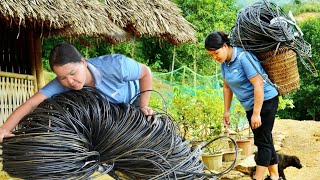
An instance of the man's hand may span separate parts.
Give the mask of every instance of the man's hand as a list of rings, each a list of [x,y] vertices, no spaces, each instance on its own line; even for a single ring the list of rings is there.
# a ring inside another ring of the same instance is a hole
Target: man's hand
[[[155,115],[155,113],[150,107],[144,106],[146,107],[141,107],[140,110],[144,113],[147,118],[147,121],[150,121],[153,115]]]
[[[2,143],[3,139],[3,138],[7,137],[11,137],[15,135],[13,134],[9,131],[8,131],[5,129],[1,127],[0,128],[0,143]]]

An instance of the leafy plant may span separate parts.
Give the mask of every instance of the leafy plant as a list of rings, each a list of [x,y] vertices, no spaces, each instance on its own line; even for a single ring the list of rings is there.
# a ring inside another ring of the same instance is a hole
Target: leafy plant
[[[223,142],[221,141],[223,140],[218,140],[216,141],[215,141],[211,143],[207,146],[204,149],[204,153],[206,154],[210,154],[210,155],[222,153],[222,151],[225,147]]]
[[[292,109],[293,108],[294,108],[293,100],[289,98],[284,98],[281,96],[279,96],[279,99],[278,110],[282,110],[288,108]]]
[[[222,126],[222,122],[223,102],[221,94],[221,90],[207,88],[200,90],[196,90],[184,89],[180,87],[174,87],[174,94],[170,108],[169,108],[172,115],[181,125],[184,133],[184,137],[190,140],[199,140],[208,141],[218,136],[221,132]]]
[[[238,100],[234,99],[233,102],[233,106],[230,113],[230,119],[231,129],[233,129],[236,133],[237,137],[235,138],[240,139],[242,138],[240,133],[244,128],[245,125],[249,123],[248,122],[246,118],[246,113],[240,102]]]

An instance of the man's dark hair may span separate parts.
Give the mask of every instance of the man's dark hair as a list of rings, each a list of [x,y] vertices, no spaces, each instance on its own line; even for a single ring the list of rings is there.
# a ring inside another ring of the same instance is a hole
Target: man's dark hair
[[[67,43],[61,43],[57,45],[51,50],[51,51],[49,59],[49,63],[51,68],[52,69],[54,65],[62,66],[68,63],[72,63],[81,62],[81,60],[83,57],[79,51],[72,45]]]

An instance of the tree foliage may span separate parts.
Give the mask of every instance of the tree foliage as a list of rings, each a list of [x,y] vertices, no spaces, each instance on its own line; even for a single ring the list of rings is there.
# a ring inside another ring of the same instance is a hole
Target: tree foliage
[[[300,89],[289,96],[293,99],[293,102],[295,107],[291,110],[283,110],[279,112],[281,118],[286,118],[298,119],[300,120],[311,119],[319,121],[320,119],[320,77],[315,77],[306,69],[302,63],[298,63],[300,78]],[[306,21],[300,27],[304,34],[304,39],[312,45],[312,60],[316,69],[319,70],[320,68],[320,51],[319,53],[320,45],[319,41],[320,37],[320,22],[319,18],[314,20]]]
[[[214,69],[217,64],[208,56],[206,51],[204,48],[204,40],[207,34],[213,31],[220,30],[224,31],[229,32],[234,23],[238,11],[235,5],[235,0],[175,0],[175,1],[183,11],[183,15],[187,20],[193,24],[197,32],[197,36],[198,42],[190,44],[184,44],[177,48],[177,55],[176,57],[178,62],[177,65],[179,66],[184,65],[188,66],[198,73],[200,74],[211,75],[216,73]]]

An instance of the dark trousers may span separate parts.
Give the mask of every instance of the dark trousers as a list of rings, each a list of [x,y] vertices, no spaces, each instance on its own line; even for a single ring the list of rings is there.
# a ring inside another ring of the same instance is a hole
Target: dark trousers
[[[258,147],[258,151],[256,157],[256,164],[260,166],[264,166],[267,167],[278,163],[278,161],[275,149],[273,143],[272,134],[272,130],[274,125],[275,117],[277,110],[279,101],[278,96],[275,97],[269,100],[264,101],[263,104],[260,115],[262,124],[259,128],[255,129],[251,130],[253,131],[254,137],[254,144]],[[251,117],[253,113],[253,109],[249,111],[246,111],[247,118],[249,122],[251,129],[252,129],[251,124]]]

